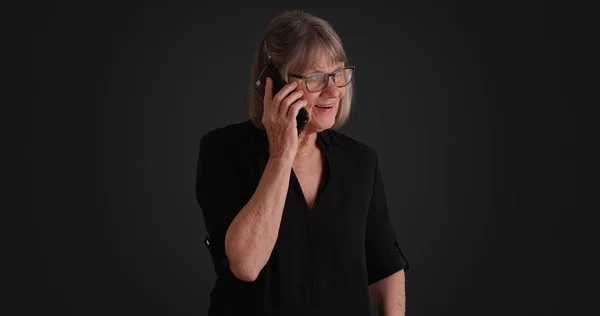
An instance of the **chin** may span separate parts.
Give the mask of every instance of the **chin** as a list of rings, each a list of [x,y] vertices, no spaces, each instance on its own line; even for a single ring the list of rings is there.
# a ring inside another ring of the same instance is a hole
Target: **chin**
[[[333,113],[329,115],[317,117],[313,122],[314,125],[320,129],[328,129],[332,127],[335,123],[336,114]]]
[[[315,131],[320,132],[324,130],[329,129],[335,124],[335,119],[330,119],[332,120],[326,119],[319,119],[321,120],[312,121],[308,120],[310,121],[307,123],[306,129],[312,130]]]
[[[306,128],[312,130],[319,132],[323,130],[330,129],[335,123],[335,118],[337,115],[337,111],[339,111],[339,103],[334,105],[336,109],[330,113],[324,114],[318,113],[316,109],[312,108],[309,111],[309,117],[311,118],[307,124]]]

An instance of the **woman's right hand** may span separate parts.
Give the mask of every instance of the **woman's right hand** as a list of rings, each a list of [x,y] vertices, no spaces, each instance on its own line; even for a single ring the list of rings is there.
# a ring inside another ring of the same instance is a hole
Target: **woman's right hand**
[[[296,155],[298,147],[298,137],[296,117],[300,109],[308,104],[306,100],[298,100],[303,95],[304,91],[293,91],[297,86],[297,82],[287,84],[274,96],[272,96],[272,79],[267,77],[265,88],[262,122],[266,130],[269,142],[269,154],[270,158],[280,158],[293,161]]]

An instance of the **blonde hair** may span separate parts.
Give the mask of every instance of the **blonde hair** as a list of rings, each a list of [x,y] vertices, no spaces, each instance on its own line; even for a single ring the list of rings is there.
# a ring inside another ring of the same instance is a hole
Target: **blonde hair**
[[[302,10],[292,10],[281,13],[269,23],[260,40],[257,44],[251,72],[251,76],[248,91],[248,105],[250,118],[255,126],[264,130],[262,122],[263,106],[262,102],[254,90],[254,83],[267,63],[269,55],[274,66],[279,71],[282,78],[287,82],[288,74],[292,72],[301,72],[311,66],[317,60],[316,56],[326,56],[328,62],[347,62],[347,58],[340,38],[328,22]],[[341,98],[339,108],[332,129],[340,129],[349,118],[353,99],[353,81],[346,88],[345,95]]]

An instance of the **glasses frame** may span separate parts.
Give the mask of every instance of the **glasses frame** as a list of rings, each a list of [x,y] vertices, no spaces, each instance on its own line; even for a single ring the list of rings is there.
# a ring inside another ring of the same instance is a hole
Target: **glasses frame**
[[[335,71],[336,72],[330,73],[326,73],[318,72],[305,75],[293,74],[289,74],[289,76],[301,79],[303,79],[307,91],[315,93],[323,90],[326,89],[329,81],[329,77],[332,77],[332,80],[336,86],[340,88],[348,85],[354,80],[355,66],[347,66],[343,68]],[[311,91],[308,87],[307,78],[310,76],[316,75],[317,74],[325,74],[326,76],[324,80],[324,86],[321,90]],[[342,71],[344,71],[348,69],[352,69],[352,76],[351,80],[347,83],[341,86],[336,83],[335,80],[335,75]]]

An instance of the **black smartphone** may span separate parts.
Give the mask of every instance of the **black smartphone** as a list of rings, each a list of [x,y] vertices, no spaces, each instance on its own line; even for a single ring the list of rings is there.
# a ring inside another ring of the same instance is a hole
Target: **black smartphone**
[[[265,88],[266,82],[266,78],[269,77],[272,79],[273,83],[272,95],[274,95],[280,91],[284,87],[285,83],[272,63],[269,62],[263,69],[254,85],[254,88],[263,103],[264,101]],[[309,115],[307,110],[303,106],[299,111],[299,112],[296,118],[297,123],[298,135],[302,131],[309,119]]]

